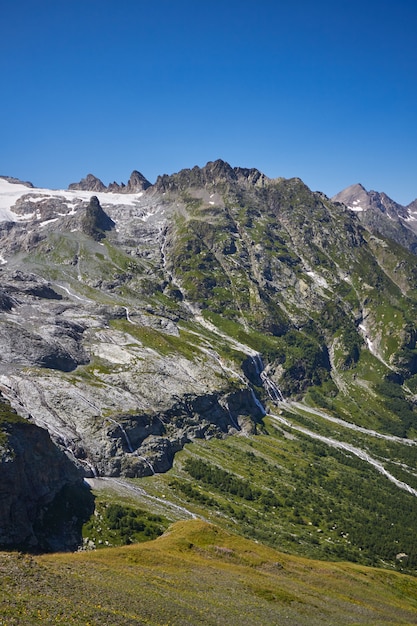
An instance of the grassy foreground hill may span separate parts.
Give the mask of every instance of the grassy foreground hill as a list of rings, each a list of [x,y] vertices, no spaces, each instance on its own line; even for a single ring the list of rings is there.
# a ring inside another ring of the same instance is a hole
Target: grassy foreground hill
[[[417,624],[417,579],[402,574],[345,563],[320,562],[284,554],[258,543],[232,534],[201,520],[175,522],[163,536],[151,542],[97,551],[31,557],[15,553],[0,553],[0,622],[3,626],[15,624],[127,625],[136,624],[145,626],[190,625],[248,625],[287,624],[291,625],[348,624]]]

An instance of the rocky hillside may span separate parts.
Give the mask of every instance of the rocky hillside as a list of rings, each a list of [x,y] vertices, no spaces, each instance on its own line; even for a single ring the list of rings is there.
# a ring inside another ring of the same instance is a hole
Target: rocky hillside
[[[76,468],[52,442],[46,430],[40,428],[17,415],[6,402],[0,399],[0,547],[34,551],[51,551],[74,550],[82,543],[81,532],[82,525],[93,510],[93,498]]]
[[[122,192],[114,193],[91,175],[65,192],[31,189],[9,179],[1,180],[4,222],[0,222],[1,267],[0,322],[0,389],[18,413],[44,428],[87,475],[117,475],[136,476],[168,470],[176,451],[193,438],[253,431],[265,411],[265,405],[285,399],[301,399],[312,389],[316,397],[342,394],[346,391],[345,372],[354,371],[364,354],[370,354],[399,385],[410,385],[417,371],[416,332],[414,327],[416,278],[415,257],[383,235],[376,236],[358,220],[359,213],[310,190],[298,179],[269,179],[255,169],[233,168],[221,161],[159,177],[153,187],[136,171]],[[409,423],[397,425],[394,417],[391,429],[407,436],[413,428]]]

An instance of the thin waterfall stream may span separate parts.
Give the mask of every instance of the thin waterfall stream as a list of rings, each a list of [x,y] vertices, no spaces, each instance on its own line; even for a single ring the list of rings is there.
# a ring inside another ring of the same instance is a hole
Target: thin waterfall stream
[[[138,458],[143,460],[148,465],[152,472],[152,475],[156,473],[153,466],[149,460],[145,457],[141,456],[133,447],[130,439],[127,432],[121,424],[117,421],[112,418],[108,417],[107,418],[109,421],[117,425],[121,431],[124,437],[130,453],[136,455]]]

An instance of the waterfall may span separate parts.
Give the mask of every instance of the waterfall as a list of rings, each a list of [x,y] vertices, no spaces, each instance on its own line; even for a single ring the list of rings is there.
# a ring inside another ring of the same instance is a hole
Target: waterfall
[[[88,461],[86,460],[77,459],[86,465],[91,471],[93,475],[93,478],[98,478],[99,476],[99,475],[95,466]]]
[[[223,409],[224,407],[227,411],[229,415],[230,420],[233,426],[239,431],[242,429],[240,427],[234,418],[231,411],[228,403],[225,399]]]
[[[277,384],[269,378],[268,374],[265,369],[261,355],[259,353],[251,357],[252,362],[255,368],[256,373],[259,377],[261,381],[263,386],[267,393],[270,399],[273,403],[286,402],[281,391]]]
[[[109,417],[107,419],[111,422],[117,425],[120,429],[124,437],[128,447],[129,451],[131,454],[135,454],[139,459],[141,459],[148,465],[152,472],[152,475],[156,473],[153,466],[149,460],[138,453],[137,450],[134,450],[129,437],[126,431],[122,425],[119,422]]]
[[[261,376],[261,374],[264,370],[264,366],[262,358],[260,354],[259,353],[251,357],[251,359],[254,365],[255,369],[256,372],[258,376]]]
[[[142,456],[138,454],[137,450],[135,453],[137,457],[143,460],[149,467],[150,468],[153,475],[156,473],[154,468],[150,461],[145,457]]]
[[[281,391],[274,381],[270,379],[265,371],[263,371],[260,376],[264,387],[268,394],[272,402],[283,402],[285,401]]]
[[[262,414],[262,415],[266,415],[267,413],[264,407],[257,397],[252,387],[250,386],[249,385],[249,389],[253,400],[256,405],[260,410]]]
[[[124,437],[128,447],[130,453],[134,453],[134,450],[131,444],[131,442],[129,437],[126,431],[122,425],[119,422],[109,417],[107,419],[111,422],[117,425],[120,429]]]

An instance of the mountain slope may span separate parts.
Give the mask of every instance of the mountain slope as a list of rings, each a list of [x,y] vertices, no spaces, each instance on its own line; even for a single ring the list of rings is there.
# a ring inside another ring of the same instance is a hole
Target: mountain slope
[[[0,565],[2,576],[2,616],[8,623],[31,624],[40,619],[46,624],[68,623],[79,624],[205,624],[275,624],[283,622],[296,625],[333,624],[412,624],[417,620],[416,583],[414,578],[343,563],[333,564],[294,558],[220,530],[215,526],[198,521],[176,523],[163,537],[153,542],[119,549],[31,559],[8,554],[0,554]],[[19,581],[19,595],[15,591],[15,583]]]
[[[221,161],[159,178],[154,185],[133,194],[104,191],[92,192],[75,189],[65,191],[35,190],[2,180],[4,221],[0,225],[2,259],[0,389],[20,414],[45,428],[87,476],[147,478],[147,490],[164,483],[153,474],[168,471],[176,455],[189,441],[209,441],[208,456],[216,454],[216,441],[235,434],[236,455],[214,462],[234,486],[237,479],[250,481],[257,472],[243,452],[249,440],[265,456],[270,445],[271,467],[278,467],[283,442],[290,441],[293,457],[283,462],[283,475],[265,493],[259,484],[253,498],[259,520],[229,493],[232,510],[219,507],[227,527],[232,523],[248,535],[259,525],[263,540],[274,545],[274,532],[285,538],[286,546],[302,553],[329,554],[414,569],[413,532],[403,541],[415,500],[417,357],[415,256],[401,244],[359,222],[358,213],[308,189],[300,179],[269,179],[256,169],[234,168]],[[187,497],[195,507],[199,492],[187,483],[199,482],[203,494],[198,515],[207,516],[211,499],[221,505],[223,499],[194,476],[178,475],[175,465],[167,476],[169,498],[187,513]],[[379,500],[388,512],[373,516],[373,524],[384,541],[366,544],[367,529],[360,522],[370,502],[365,485],[376,483]],[[337,511],[337,523],[345,524],[352,497],[359,503],[350,532],[354,539],[336,539],[306,527],[332,529],[333,510]],[[398,510],[402,510],[400,537],[384,530]],[[321,456],[332,465],[332,473],[323,482],[310,468],[316,465],[325,471]],[[101,217],[92,230],[84,228],[93,203]],[[281,518],[274,517],[273,491],[283,511]],[[309,495],[309,490],[323,504],[316,511]],[[296,501],[283,497],[287,491],[298,493]],[[317,488],[305,489],[310,481],[317,481]],[[333,508],[339,488],[340,508]],[[210,467],[210,477],[220,475]],[[197,457],[203,448],[195,444]]]

